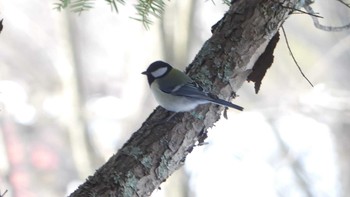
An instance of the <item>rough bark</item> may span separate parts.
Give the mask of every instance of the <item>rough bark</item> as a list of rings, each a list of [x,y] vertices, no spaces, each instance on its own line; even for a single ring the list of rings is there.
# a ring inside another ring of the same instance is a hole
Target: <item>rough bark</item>
[[[135,132],[119,151],[114,155],[99,169],[82,184],[70,197],[103,196],[148,196],[176,170],[184,164],[186,157],[198,143],[203,141],[206,137],[207,129],[213,126],[220,117],[223,108],[216,105],[202,105],[192,112],[177,114],[171,121],[160,123],[158,121],[167,117],[168,113],[163,109],[159,107],[151,114],[139,130]],[[240,87],[250,73],[255,62],[264,51],[269,41],[276,33],[283,22],[289,15],[291,10],[285,7],[294,7],[297,0],[236,0],[230,7],[228,11],[220,21],[213,28],[213,35],[203,46],[187,70],[190,76],[209,91],[219,95],[223,99],[232,99],[236,90]]]

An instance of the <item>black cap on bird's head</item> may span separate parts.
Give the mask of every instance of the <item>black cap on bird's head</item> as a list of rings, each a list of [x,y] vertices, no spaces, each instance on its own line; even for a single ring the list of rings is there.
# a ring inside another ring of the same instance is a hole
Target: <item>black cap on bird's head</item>
[[[170,72],[172,68],[172,66],[165,62],[161,61],[157,61],[150,64],[146,71],[142,72],[142,74],[147,75],[147,77],[149,85],[151,85],[154,80],[158,78],[160,78],[164,76]]]

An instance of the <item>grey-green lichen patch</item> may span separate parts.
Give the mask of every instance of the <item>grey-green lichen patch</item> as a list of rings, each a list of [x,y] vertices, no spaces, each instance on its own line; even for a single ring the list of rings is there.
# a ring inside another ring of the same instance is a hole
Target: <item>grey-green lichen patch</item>
[[[219,49],[218,47],[213,45],[212,41],[208,40],[209,41],[206,41],[201,49],[201,51],[197,54],[201,54],[203,59],[208,59],[208,57],[213,57],[213,54],[216,54],[214,53],[221,49],[221,45]]]
[[[116,185],[119,184],[120,184],[121,177],[120,179],[119,173],[113,172],[115,173],[112,173],[113,180]]]
[[[222,65],[222,60],[219,58],[215,58],[213,62],[215,67],[220,67],[221,63]]]
[[[205,65],[201,67],[200,70],[200,74],[205,76],[206,77],[210,76],[210,72],[208,67],[209,66]]]
[[[198,83],[206,90],[212,86],[212,81],[210,80],[211,76],[210,71],[208,67],[208,66],[205,65],[201,67],[199,72],[194,76],[195,81]]]
[[[210,75],[210,70],[208,66],[209,65],[203,65],[200,69],[200,71],[197,76],[198,80],[199,80],[201,85],[205,87],[209,87],[214,83],[209,79],[212,78],[211,73]]]
[[[168,161],[167,157],[163,155],[161,158],[159,165],[156,169],[155,171],[158,178],[165,178],[167,177],[169,172],[168,167]]]
[[[218,77],[221,81],[223,79],[224,75],[220,72],[217,73],[217,79]]]
[[[150,155],[148,155],[146,156],[141,159],[141,164],[142,162],[143,166],[149,169],[152,167],[152,157],[151,159]]]
[[[126,175],[126,177],[124,187],[124,196],[133,196],[134,192],[136,192],[136,188],[137,186],[138,180],[134,174],[130,171],[128,171]]]
[[[226,64],[224,66],[224,72],[223,76],[224,76],[222,80],[224,81],[222,82],[229,82],[229,79],[231,79],[233,75],[233,70],[232,65]]]
[[[133,158],[138,159],[141,155],[142,157],[143,152],[141,148],[137,147],[133,147],[135,146],[132,147],[128,147],[124,149],[123,153],[130,156],[135,157]]]
[[[198,113],[195,111],[191,111],[190,114],[195,118],[198,120],[203,120],[205,118],[202,114]]]

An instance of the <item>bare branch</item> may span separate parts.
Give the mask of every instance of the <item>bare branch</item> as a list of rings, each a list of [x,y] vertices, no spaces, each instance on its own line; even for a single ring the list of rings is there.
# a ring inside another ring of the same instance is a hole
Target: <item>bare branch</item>
[[[283,25],[281,28],[286,42],[288,49],[292,57],[292,58],[296,65],[302,75],[313,88],[314,86],[311,82],[306,76],[304,73],[296,60],[296,58],[295,58],[293,53],[290,47],[286,34]]]
[[[0,190],[0,197],[4,197],[5,195],[8,191],[9,190],[5,190],[4,193],[3,192],[2,194]]]
[[[281,7],[292,10],[293,11],[297,11],[302,14],[306,14],[312,16],[320,18],[324,18],[321,16],[317,14],[319,13],[312,13],[301,10],[297,8],[288,7],[281,5]],[[297,13],[292,13],[295,14],[299,14]]]
[[[312,19],[316,28],[326,31],[335,32],[343,31],[349,29],[350,29],[350,23],[346,25],[342,26],[334,27],[330,26],[326,26],[321,24],[320,23],[317,17],[311,16]],[[306,11],[312,14],[315,14],[314,10],[313,10],[309,4],[306,4],[303,6]]]
[[[3,19],[1,19],[0,22],[0,34],[3,28]]]
[[[341,0],[336,0],[338,1],[342,4],[349,8],[350,8],[350,4],[348,4],[346,3]]]

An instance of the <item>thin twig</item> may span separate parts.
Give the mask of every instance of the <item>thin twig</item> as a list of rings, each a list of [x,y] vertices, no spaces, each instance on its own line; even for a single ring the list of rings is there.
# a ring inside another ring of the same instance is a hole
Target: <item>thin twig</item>
[[[314,86],[311,82],[306,76],[303,72],[301,68],[297,62],[295,57],[294,56],[294,55],[290,47],[286,34],[283,26],[281,26],[284,37],[289,51],[292,57],[292,58],[296,65],[302,75],[308,82],[313,88]]]
[[[295,8],[293,8],[281,5],[283,9],[284,8],[289,9],[293,11],[297,11],[303,14],[305,14],[319,18],[324,18],[321,16],[316,14],[319,14],[317,13],[312,13],[308,12]]]
[[[341,0],[336,0],[338,1],[342,4],[349,8],[350,8],[350,4],[348,4],[346,3]]]
[[[335,32],[343,31],[349,29],[350,29],[350,23],[346,25],[342,26],[333,27],[331,26],[327,26],[320,24],[319,20],[317,20],[319,19],[313,16],[311,16],[312,19],[316,28],[326,31]],[[304,9],[308,12],[311,13],[315,13],[311,7],[312,6],[306,5],[304,5]]]
[[[4,197],[5,195],[8,191],[7,189],[4,191],[5,192],[1,194],[1,190],[0,193],[0,197]]]
[[[314,14],[300,10],[298,11],[301,13],[292,13],[295,14],[305,14],[319,18],[325,18],[319,15],[316,14],[318,13]]]

